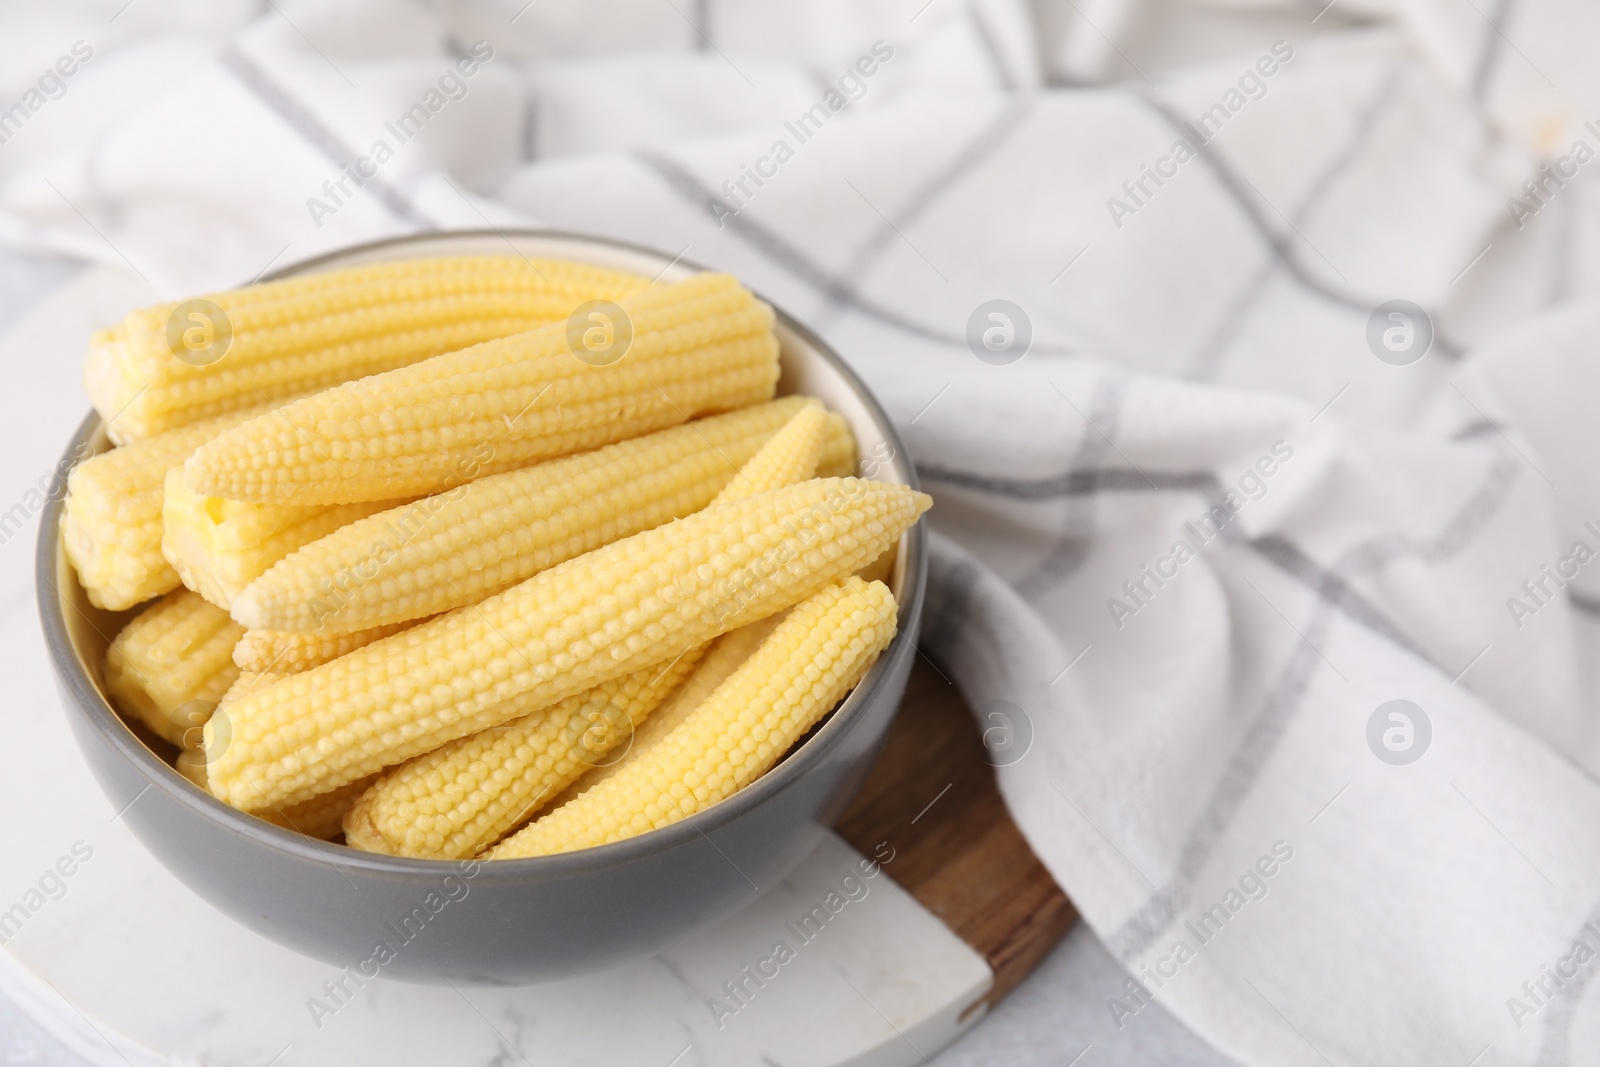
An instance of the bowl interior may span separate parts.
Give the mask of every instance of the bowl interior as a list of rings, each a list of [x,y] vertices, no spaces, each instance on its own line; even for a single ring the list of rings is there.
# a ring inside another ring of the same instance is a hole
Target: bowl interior
[[[193,786],[167,764],[165,743],[135,730],[113,711],[102,684],[104,655],[112,637],[139,608],[115,614],[91,606],[61,548],[59,534],[60,501],[58,493],[45,513],[38,578],[53,589],[40,595],[47,637],[62,636],[66,654],[56,648],[57,660],[82,712],[160,788],[180,793],[188,803],[273,847],[327,858],[331,850],[343,864],[396,872],[425,872],[446,861],[403,859],[366,853],[303,837],[238,812]],[[677,824],[612,845],[558,856],[500,862],[487,866],[501,876],[543,870],[551,875],[621,861],[624,853],[650,847],[650,842],[711,831],[804,769],[826,747],[877,683],[898,645],[915,635],[924,568],[921,524],[908,531],[897,545],[889,583],[901,609],[900,631],[891,647],[833,715],[761,779],[724,802]],[[544,231],[495,231],[420,235],[372,243],[291,265],[266,276],[270,280],[377,262],[428,256],[509,254],[577,260],[673,281],[704,268],[648,249],[577,235]],[[878,480],[917,486],[916,476],[903,445],[888,418],[853,371],[821,340],[778,308],[776,329],[781,351],[780,395],[804,393],[816,396],[847,420],[856,438],[862,473]],[[97,416],[90,413],[69,445],[68,454],[91,455],[111,447]]]

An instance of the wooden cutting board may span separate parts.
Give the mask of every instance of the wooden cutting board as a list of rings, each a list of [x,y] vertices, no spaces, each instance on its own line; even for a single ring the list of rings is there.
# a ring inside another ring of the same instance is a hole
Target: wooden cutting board
[[[1004,806],[976,721],[958,690],[924,656],[919,658],[882,753],[852,805],[835,829],[861,853],[871,856],[882,841],[895,849],[894,862],[883,870],[989,962],[995,976],[994,987],[980,1003],[993,1004],[1021,982],[1077,921],[1077,912],[1032,851]]]

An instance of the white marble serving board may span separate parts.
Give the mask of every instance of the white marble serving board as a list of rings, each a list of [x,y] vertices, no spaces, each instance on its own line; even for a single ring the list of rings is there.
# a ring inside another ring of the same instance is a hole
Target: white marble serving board
[[[595,1064],[655,1067],[884,1065],[921,1064],[978,1019],[981,1010],[961,1018],[993,982],[987,963],[881,872],[865,881],[813,939],[803,944],[789,925],[825,901],[859,870],[860,855],[831,834],[794,874],[729,921],[665,953],[582,980],[516,989],[425,987],[378,980],[318,1019],[309,1005],[338,970],[279,947],[221,915],[171,876],[138,843],[97,788],[70,737],[49,673],[31,590],[36,514],[0,544],[0,754],[0,811],[8,812],[0,838],[0,989],[90,1063],[132,1067],[158,1064],[277,1065]],[[13,506],[50,468],[86,407],[78,381],[87,332],[149,298],[136,281],[91,269],[44,301],[0,343],[0,366],[14,391],[0,400],[0,513]],[[780,939],[794,952],[759,989],[741,970],[769,958]],[[748,993],[735,1002],[723,983],[742,980]]]

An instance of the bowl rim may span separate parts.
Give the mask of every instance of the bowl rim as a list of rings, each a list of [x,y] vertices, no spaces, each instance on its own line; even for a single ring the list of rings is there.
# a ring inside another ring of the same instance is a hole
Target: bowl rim
[[[193,785],[143,743],[113,709],[85,666],[66,627],[64,597],[55,580],[62,563],[60,526],[69,462],[100,428],[100,416],[91,409],[69,441],[41,518],[35,560],[35,586],[42,628],[52,665],[67,695],[67,714],[83,715],[122,760],[138,770],[148,783],[127,805],[131,806],[151,788],[162,790],[169,800],[261,847],[297,858],[376,875],[434,877],[476,865],[474,882],[542,882],[581,877],[632,864],[674,850],[717,831],[789,788],[837,748],[863,714],[896,662],[913,654],[924,598],[927,567],[926,524],[916,521],[903,536],[904,572],[898,631],[884,653],[834,712],[799,749],[744,789],[703,811],[662,828],[605,845],[554,855],[491,861],[396,857],[310,838],[245,814]],[[676,263],[698,271],[712,268],[638,243],[551,228],[502,227],[432,231],[358,243],[295,261],[262,276],[262,282],[297,276],[346,257],[396,246],[424,247],[437,240],[519,237],[590,244],[659,259],[668,269]],[[910,488],[920,489],[917,473],[896,427],[861,378],[825,340],[769,299],[779,323],[798,337],[842,377],[888,441]]]

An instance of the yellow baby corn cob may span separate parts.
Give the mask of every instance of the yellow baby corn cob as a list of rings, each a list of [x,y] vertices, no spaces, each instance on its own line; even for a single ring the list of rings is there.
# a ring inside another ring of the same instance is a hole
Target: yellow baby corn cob
[[[389,771],[351,807],[344,824],[347,843],[362,850],[413,857],[472,858],[522,822],[623,742],[692,669],[700,657],[697,648],[664,665],[655,665],[610,681],[502,725],[457,740]]]
[[[542,572],[494,597],[414,627],[242,699],[231,709],[231,745],[206,733],[207,752],[223,747],[209,768],[213,793],[246,810],[304,800],[466,736],[651,664],[662,663],[725,632],[788,607],[877,557],[932,503],[927,496],[902,486],[850,478],[816,480],[716,506],[619,541]]]
[[[375,775],[294,805],[251,812],[255,816],[273,824],[319,839],[331,839],[339,834],[344,814],[359,795],[376,780]],[[281,673],[262,673],[245,670],[239,676],[217,704],[214,714],[225,719],[232,705],[244,696],[266,688],[288,676]],[[209,791],[208,772],[204,750],[186,750],[179,753],[176,763],[178,771],[202,789]],[[191,731],[196,737],[201,731]]]
[[[743,663],[788,613],[780,612],[727,633],[699,649],[705,657],[672,696],[641,725],[637,720],[629,748],[620,758],[595,767],[549,804],[554,807],[637,759],[680,723]],[[812,475],[828,424],[822,408],[813,399],[754,455],[718,496],[714,504],[747,497],[804,480]]]
[[[521,830],[489,853],[488,859],[503,859],[552,854],[602,845],[664,826],[712,806],[755,780],[773,766],[788,748],[852,689],[895,634],[897,607],[888,587],[851,577],[827,587],[797,606],[749,659],[660,743],[611,777]]]
[[[115,612],[176,589],[180,578],[161,552],[163,482],[169,470],[180,466],[195,450],[228,427],[244,422],[249,414],[243,412],[176,429],[99,454],[77,465],[68,475],[62,527],[64,547],[92,604]]]
[[[355,521],[394,505],[394,501],[325,506],[268,505],[229,500],[197,494],[184,483],[181,466],[167,472],[162,509],[161,552],[184,585],[225,610],[246,586],[291,552]]]
[[[482,480],[353,522],[284,558],[232,600],[234,618],[249,627],[279,631],[336,632],[419,618],[481,600],[557,563],[704,507],[724,486],[744,486],[737,469],[765,446],[806,403],[802,398],[784,398]],[[844,422],[817,415],[824,438],[838,452],[853,452]]]
[[[701,647],[702,658],[684,682],[641,724],[636,720],[629,748],[620,758],[596,766],[550,803],[553,807],[609,776],[647,751],[666,736],[744,662],[787,615],[787,610],[742,626]],[[721,503],[790,485],[810,477],[820,456],[827,420],[819,402],[811,401],[753,456],[713,503]]]
[[[772,311],[727,275],[703,274],[671,285],[657,285],[618,300],[631,324],[631,340],[620,360],[602,366],[574,354],[565,321],[329,389],[236,428],[200,449],[185,465],[185,479],[198,492],[240,500],[300,504],[355,502],[436,493],[464,481],[681,424],[698,415],[742,407],[771,397],[779,374]]]
[[[679,725],[748,659],[788,613],[780,613],[728,632],[708,645],[704,656],[680,686],[641,724],[636,722],[630,745],[620,757],[596,765],[546,804],[552,810],[642,758]]]
[[[231,410],[321,388],[553,322],[564,322],[578,304],[594,298],[614,300],[647,284],[643,277],[574,263],[506,257],[458,257],[365,266],[211,294],[201,298],[206,304],[166,303],[131,313],[121,324],[94,336],[85,368],[85,384],[93,404],[106,418],[121,412],[112,429],[114,441],[133,440]]]
[[[790,485],[813,477],[823,453],[830,427],[828,414],[819,401],[811,399],[748,461],[711,502],[715,504]]]
[[[108,647],[105,666],[105,690],[125,712],[135,716],[163,739],[183,747],[185,733],[203,725],[215,706],[240,674],[231,657],[233,646],[244,631],[221,610],[189,590],[178,590],[164,597],[129,622]]]
[[[599,685],[548,708],[536,706],[520,718],[452,742],[392,770],[352,808],[345,827],[348,844],[365,850],[420,857],[457,858],[474,856],[521,823],[617,747],[624,738],[634,739],[654,723],[653,711],[710,648],[743,643],[743,653],[731,647],[721,658],[745,657],[777,618],[749,625],[677,657],[664,668],[654,666]],[[747,460],[716,499],[722,503],[810,478],[830,425],[824,410],[817,401],[799,401],[783,408],[796,413]],[[721,451],[715,439],[741,412],[654,434],[644,454],[653,455],[663,449],[661,439],[697,432],[714,455]],[[580,481],[563,475],[555,484]],[[561,467],[569,461],[554,461],[544,467]],[[646,485],[650,480],[636,474],[633,480]],[[600,451],[626,448],[631,442]],[[618,469],[619,481],[629,473]]]
[[[287,674],[303,672],[415,625],[414,620],[347,633],[309,633],[263,630],[246,630],[233,648],[233,661],[242,671]]]

